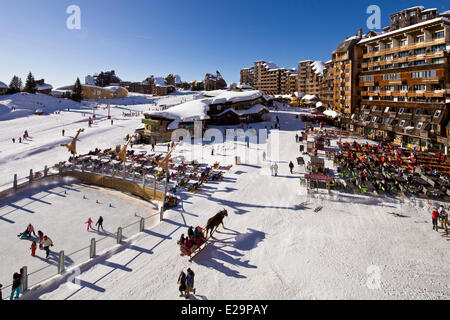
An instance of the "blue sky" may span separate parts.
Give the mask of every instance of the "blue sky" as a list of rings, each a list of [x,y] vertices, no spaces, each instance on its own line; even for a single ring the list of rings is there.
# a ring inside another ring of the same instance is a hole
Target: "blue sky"
[[[123,80],[140,81],[150,75],[161,76],[169,73],[180,74],[183,80],[202,80],[206,72],[220,71],[227,82],[239,82],[239,69],[253,65],[253,61],[262,59],[275,62],[281,67],[296,67],[298,61],[308,59],[331,60],[331,53],[346,36],[353,36],[360,27],[366,32],[367,9],[368,5],[377,5],[381,8],[382,26],[388,25],[391,14],[402,9],[418,5],[428,8],[438,8],[439,12],[450,10],[450,5],[445,1],[365,1],[310,1],[230,0],[226,1],[204,0],[187,1],[139,0],[126,1],[120,0],[39,0],[0,0],[0,80],[8,84],[13,75],[17,74],[24,80],[28,72],[32,71],[36,78],[44,78],[55,87],[73,83],[78,76],[83,81],[87,74],[114,69]],[[74,4],[81,8],[81,30],[66,29],[67,7]]]

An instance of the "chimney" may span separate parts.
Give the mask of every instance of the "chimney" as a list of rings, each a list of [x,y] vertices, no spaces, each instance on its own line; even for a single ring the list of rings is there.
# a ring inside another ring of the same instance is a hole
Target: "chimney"
[[[358,31],[358,38],[361,39],[362,39],[362,31],[361,27]]]

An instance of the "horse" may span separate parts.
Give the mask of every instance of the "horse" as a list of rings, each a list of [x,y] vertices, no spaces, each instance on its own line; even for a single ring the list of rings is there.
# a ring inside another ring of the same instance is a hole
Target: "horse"
[[[208,233],[211,229],[210,236],[216,231],[220,224],[222,224],[223,228],[225,228],[223,222],[224,217],[229,215],[228,214],[227,211],[228,210],[224,209],[223,210],[219,212],[214,216],[207,221],[206,230],[206,238],[208,238]]]

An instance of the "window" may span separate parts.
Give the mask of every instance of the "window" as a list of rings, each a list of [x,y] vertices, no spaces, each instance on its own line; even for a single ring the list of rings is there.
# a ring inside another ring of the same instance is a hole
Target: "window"
[[[398,55],[399,58],[407,57],[408,55],[408,51],[402,51],[404,52],[399,52]]]
[[[389,111],[390,107],[386,107],[384,111],[385,113]]]
[[[436,77],[436,70],[432,70],[430,71],[424,71],[416,72],[412,72],[411,77],[414,78],[427,78]]]
[[[421,109],[417,109],[415,114],[418,115],[421,113]]]
[[[376,111],[377,107],[378,106],[373,106],[372,110],[373,111],[371,112]]]
[[[362,105],[361,110],[361,111],[364,110],[365,106],[366,105]]]
[[[414,52],[415,55],[425,54],[425,48],[421,48],[419,49],[415,49]]]
[[[400,73],[396,73],[398,74],[384,74],[382,77],[383,80],[400,80]]]
[[[404,108],[400,108],[398,113],[401,114],[404,112]]]
[[[390,65],[385,65],[385,69],[393,69],[393,64],[388,64]]]
[[[386,43],[385,45],[385,49],[391,49],[392,47],[392,43]]]
[[[400,40],[399,44],[401,48],[402,47],[407,45],[407,40]]]
[[[423,126],[423,122],[419,122],[417,126],[417,129],[421,129]]]
[[[361,82],[373,82],[374,80],[374,76],[363,76],[360,78]]]
[[[439,117],[441,113],[441,110],[436,110],[435,115],[434,113],[434,117]]]
[[[446,45],[444,44],[439,44],[441,45],[436,45],[432,46],[432,52],[437,52],[444,51],[446,49]]]
[[[404,92],[408,92],[408,86],[406,85],[401,85],[400,87],[400,91]]]
[[[424,42],[424,36],[418,36],[420,37],[416,37],[415,42],[415,43],[419,43]]]
[[[422,84],[420,85],[413,85],[413,89],[416,91],[424,91],[426,90],[426,86]]]
[[[377,118],[377,116],[374,116],[372,120],[372,122],[376,122]]]
[[[401,68],[408,67],[408,63],[401,63],[400,66]]]
[[[437,32],[432,35],[432,39],[437,39],[444,38],[444,31],[440,31],[438,32]]]
[[[444,62],[444,58],[432,58],[431,63],[434,64],[443,64]]]
[[[385,124],[389,124],[390,118],[386,118],[385,123]]]
[[[414,64],[415,65],[424,65],[425,64],[425,60],[417,60],[419,61],[415,61]]]
[[[405,123],[405,120],[401,120],[399,125],[401,126],[399,127],[403,127]]]

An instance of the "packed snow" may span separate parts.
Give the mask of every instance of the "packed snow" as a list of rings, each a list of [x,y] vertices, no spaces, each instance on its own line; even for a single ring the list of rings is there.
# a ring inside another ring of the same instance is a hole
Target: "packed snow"
[[[287,164],[302,155],[307,162],[310,158],[300,153],[294,136],[306,128],[298,116],[312,110],[294,111],[280,107],[277,112],[271,111],[271,121],[250,125],[256,130],[268,127],[279,117],[281,130],[270,129],[269,139],[260,141],[250,140],[248,150],[244,141],[206,142],[197,153],[191,153],[191,146],[185,142],[174,150],[173,157],[183,155],[187,160],[195,159],[202,163],[212,164],[218,161],[223,165],[234,164],[236,154],[241,155],[241,165],[234,165],[230,171],[225,171],[223,181],[208,182],[195,194],[180,192],[180,205],[165,212],[163,221],[135,236],[119,250],[98,258],[91,264],[83,266],[73,282],[68,283],[57,277],[25,294],[22,299],[64,299],[87,300],[110,299],[178,299],[178,288],[176,281],[180,271],[189,267],[195,271],[197,292],[190,299],[261,299],[450,299],[450,258],[447,238],[431,229],[431,210],[435,202],[422,199],[346,194],[334,192],[330,195],[321,192],[308,195],[299,178],[305,174],[305,167],[296,165],[291,175]],[[98,119],[92,128],[88,128],[82,114],[90,109],[70,110],[59,115],[33,116],[5,121],[9,126],[1,126],[0,157],[1,181],[5,181],[14,171],[24,176],[29,169],[68,159],[67,151],[58,145],[71,139],[61,136],[61,129],[66,128],[67,135],[72,135],[82,126],[88,131],[81,134],[78,144],[79,152],[84,153],[96,147],[107,148],[123,143],[123,137],[139,125],[142,116],[124,117],[123,112],[147,112],[162,103],[127,105],[111,102],[114,125],[105,120],[106,110],[97,110]],[[27,197],[0,200],[3,212],[14,211],[0,220],[0,230],[7,236],[3,239],[1,267],[16,270],[30,261],[27,244],[15,236],[32,220],[54,239],[57,251],[61,242],[84,241],[89,237],[84,224],[88,210],[70,210],[72,216],[60,219],[56,215],[70,214],[57,210],[66,202],[72,207],[89,205],[94,198],[105,193],[101,190],[85,190],[86,186],[76,183],[72,189],[62,199],[64,184],[42,188]],[[189,226],[204,226],[209,218],[224,208],[228,209],[228,215],[212,241],[190,262],[180,252],[176,242]],[[95,212],[94,216],[111,214],[111,221],[130,218],[129,209],[118,203],[114,210],[124,211],[123,216],[106,208]],[[27,128],[32,139],[21,145],[11,143],[10,137],[21,133]],[[277,177],[271,175],[269,167],[274,162],[278,162],[279,170]],[[169,101],[181,103],[187,96],[180,95],[165,98]],[[63,227],[74,233],[65,237],[61,234]],[[13,277],[9,269],[1,269],[8,274],[1,279]],[[148,146],[133,146],[139,150],[150,150]],[[327,168],[333,166],[332,160],[325,160]],[[405,214],[405,218],[396,217],[392,212]],[[225,127],[213,127],[223,132]],[[26,210],[37,212],[36,217]],[[87,200],[82,198],[83,193],[87,194]],[[263,161],[263,151],[268,157]]]

